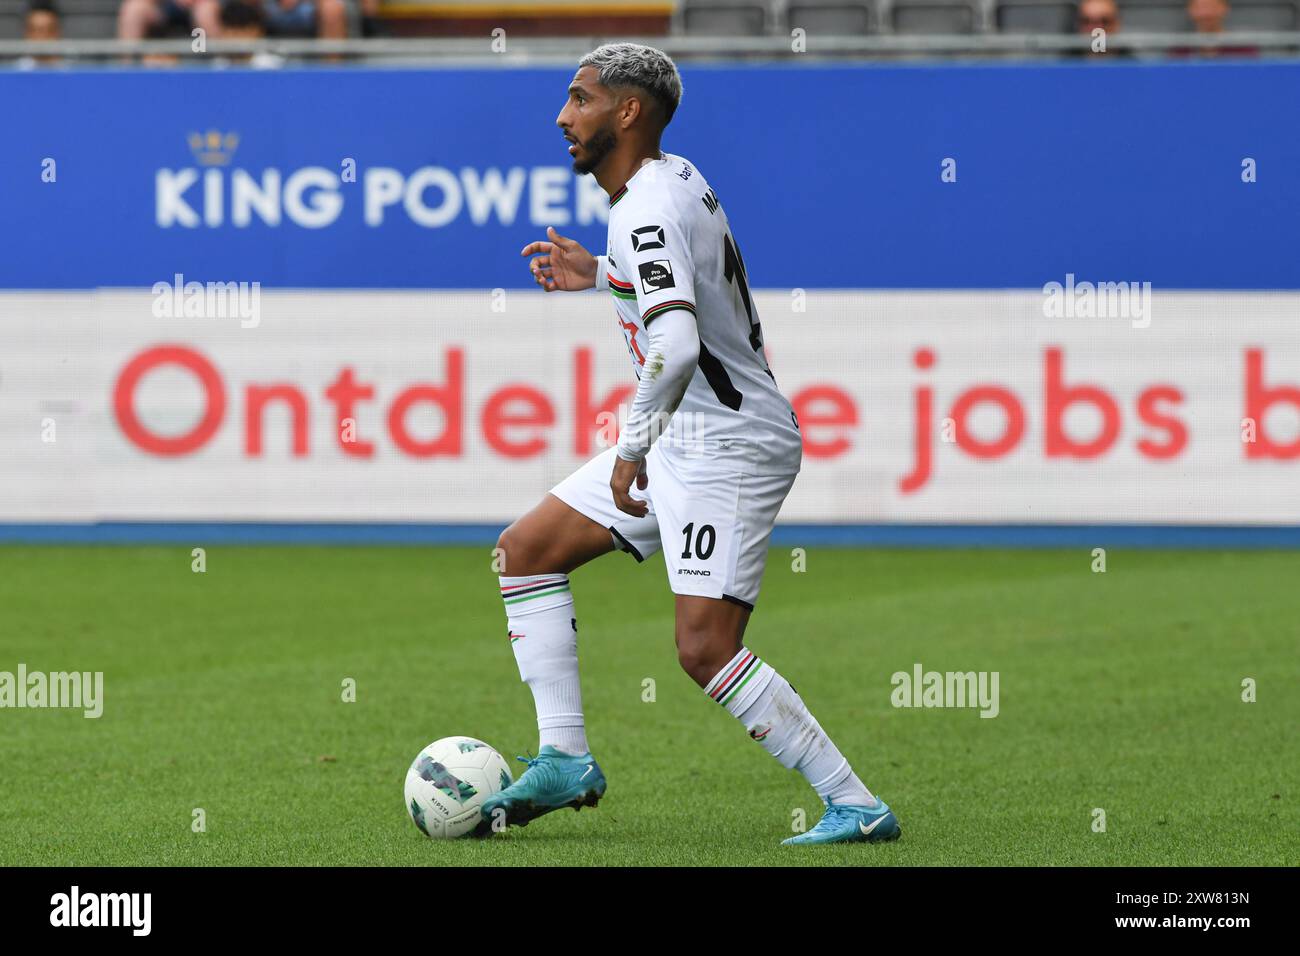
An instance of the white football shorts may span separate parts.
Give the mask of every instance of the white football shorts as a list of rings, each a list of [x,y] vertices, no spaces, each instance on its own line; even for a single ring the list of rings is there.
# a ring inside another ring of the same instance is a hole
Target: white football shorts
[[[706,455],[662,454],[657,442],[646,456],[647,488],[630,488],[631,496],[648,503],[647,515],[639,519],[617,509],[609,486],[616,458],[616,448],[608,448],[551,489],[551,493],[582,514],[610,529],[618,549],[629,552],[639,563],[663,547],[670,588],[676,594],[726,599],[752,610],[758,597],[771,532],[781,507],[794,482],[797,472],[773,475],[752,475],[731,471]]]

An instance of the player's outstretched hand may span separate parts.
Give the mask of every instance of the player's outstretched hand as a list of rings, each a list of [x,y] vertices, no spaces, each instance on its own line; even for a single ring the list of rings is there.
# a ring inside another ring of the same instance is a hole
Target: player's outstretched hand
[[[634,480],[638,491],[647,488],[648,478],[644,459],[639,462],[631,461],[615,456],[615,465],[611,480],[611,487],[615,503],[619,510],[636,517],[644,517],[648,512],[648,505],[644,500],[631,497],[629,492]]]
[[[597,259],[575,240],[563,237],[552,227],[548,227],[547,232],[550,241],[534,241],[523,248],[521,256],[537,256],[530,261],[530,270],[536,282],[546,291],[577,291],[594,288],[596,280]]]

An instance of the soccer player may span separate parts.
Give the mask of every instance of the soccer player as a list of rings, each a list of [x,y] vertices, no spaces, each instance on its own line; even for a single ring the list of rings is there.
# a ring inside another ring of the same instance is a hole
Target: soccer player
[[[661,135],[678,106],[683,87],[673,61],[657,49],[628,43],[604,44],[582,59],[558,118],[577,173],[593,175],[610,197],[607,249],[597,257],[555,231],[523,248],[536,282],[546,291],[609,290],[639,385],[618,443],[580,468],[499,536],[506,575],[500,578],[509,636],[521,675],[534,695],[540,733],[539,751],[518,781],[483,804],[484,830],[497,818],[518,826],[559,807],[594,806],[606,790],[606,778],[588,748],[579,685],[576,614],[568,573],[592,559],[618,548],[641,562],[662,546],[675,603],[677,651],[682,669],[784,766],[801,772],[826,804],[816,827],[784,844],[895,840],[901,829],[889,807],[870,793],[785,678],[743,644],[743,633],[757,599],[772,525],[802,463],[802,439],[792,407],[778,389],[765,357],[759,320],[738,246],[717,196],[693,163],[660,150]]]

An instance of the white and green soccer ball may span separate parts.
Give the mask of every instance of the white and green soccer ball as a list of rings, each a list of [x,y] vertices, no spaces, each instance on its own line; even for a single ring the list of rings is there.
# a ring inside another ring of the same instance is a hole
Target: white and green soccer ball
[[[404,790],[406,807],[417,827],[428,837],[436,839],[458,838],[471,832],[480,823],[482,803],[489,797],[510,786],[513,781],[505,758],[485,742],[472,737],[452,736],[437,740],[422,750],[407,772]]]

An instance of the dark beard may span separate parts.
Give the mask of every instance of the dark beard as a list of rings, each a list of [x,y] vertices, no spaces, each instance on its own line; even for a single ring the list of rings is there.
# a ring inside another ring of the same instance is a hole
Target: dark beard
[[[607,128],[598,131],[591,136],[585,145],[586,157],[580,160],[576,158],[573,164],[573,170],[579,174],[588,174],[598,167],[612,151],[616,145],[616,138],[612,131]]]

